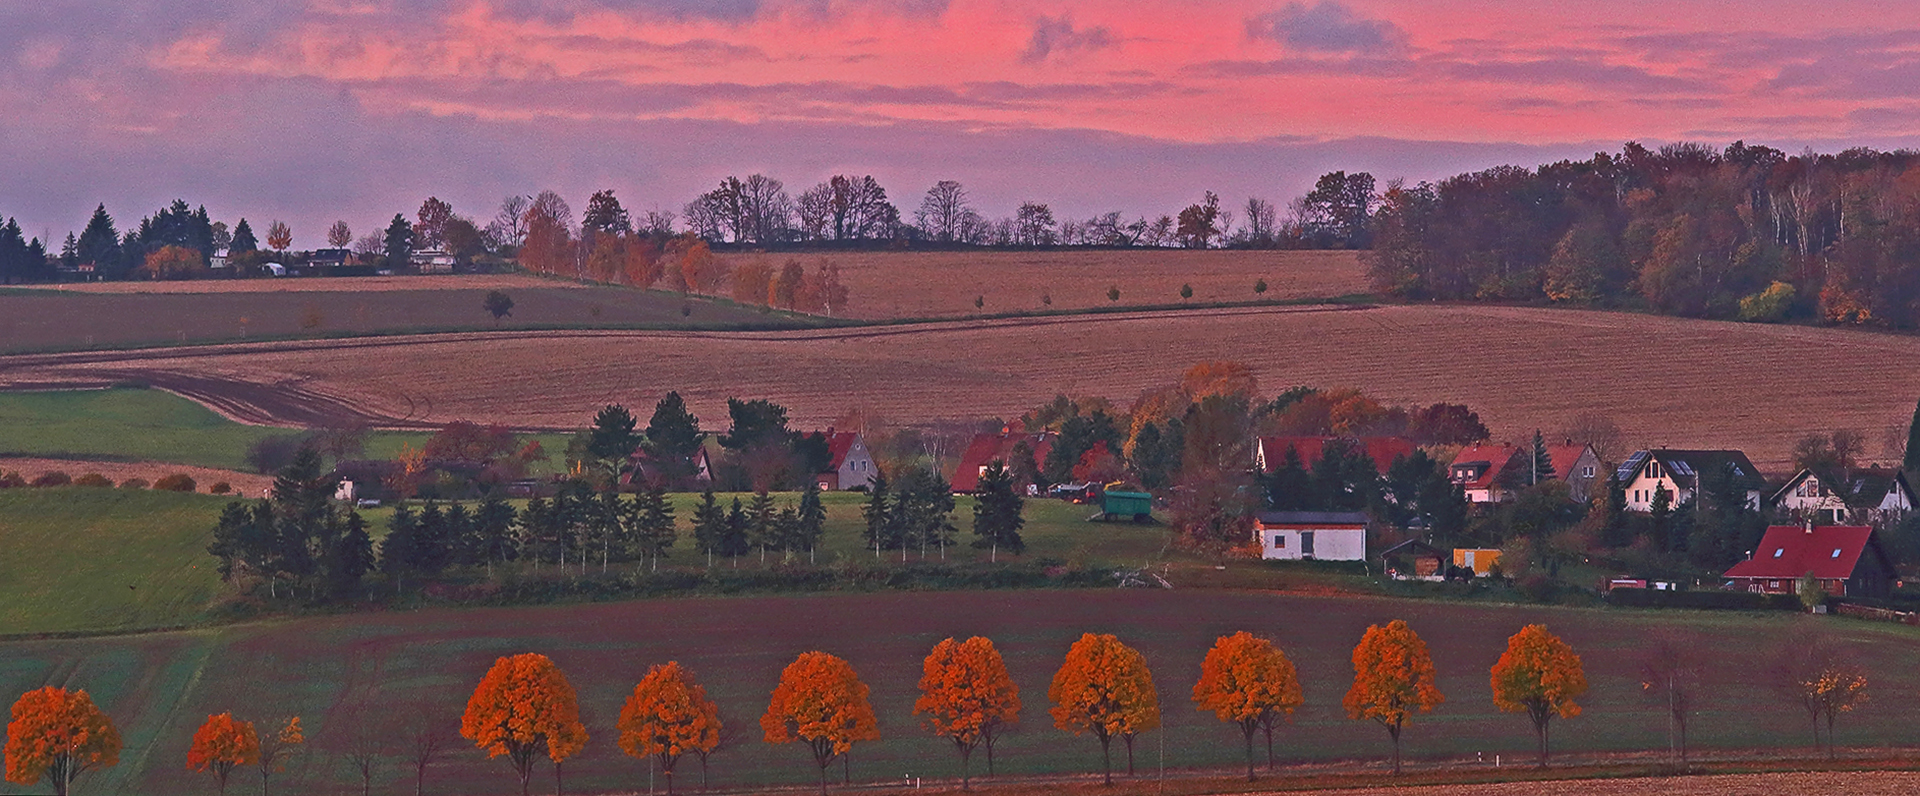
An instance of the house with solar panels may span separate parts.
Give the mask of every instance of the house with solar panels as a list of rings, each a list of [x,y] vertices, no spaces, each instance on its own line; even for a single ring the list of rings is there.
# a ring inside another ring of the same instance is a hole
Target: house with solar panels
[[[1636,451],[1617,469],[1616,474],[1625,494],[1625,508],[1630,511],[1651,512],[1657,493],[1663,489],[1672,495],[1671,505],[1675,507],[1693,501],[1699,494],[1703,473],[1709,478],[1724,475],[1745,495],[1749,509],[1760,510],[1767,487],[1765,480],[1743,452],[1735,450],[1679,450],[1662,448]]]

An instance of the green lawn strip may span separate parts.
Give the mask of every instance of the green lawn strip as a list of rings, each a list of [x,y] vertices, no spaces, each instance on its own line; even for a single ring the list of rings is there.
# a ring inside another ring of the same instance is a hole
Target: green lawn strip
[[[0,393],[0,456],[166,462],[234,470],[251,470],[244,457],[249,447],[263,438],[298,433],[296,429],[246,425],[230,421],[196,402],[163,391],[132,388],[96,390]],[[421,449],[432,433],[421,431],[375,431],[367,434],[365,458],[393,459],[406,444]],[[568,438],[565,434],[543,433],[529,436],[540,441],[551,459],[534,467],[536,472],[556,472]]]

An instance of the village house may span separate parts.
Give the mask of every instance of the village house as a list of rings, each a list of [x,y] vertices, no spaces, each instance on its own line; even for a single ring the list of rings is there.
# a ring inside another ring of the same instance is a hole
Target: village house
[[[826,433],[830,456],[830,461],[827,469],[815,475],[815,482],[822,491],[844,490],[865,490],[871,487],[878,475],[877,466],[860,434],[856,432],[839,432],[829,429]]]
[[[669,476],[662,462],[643,447],[637,449],[629,457],[626,484],[632,486],[644,486]],[[692,479],[700,484],[710,484],[713,479],[712,457],[709,451],[709,440],[703,440],[701,445],[690,458],[689,465]]]
[[[433,248],[414,250],[409,257],[410,264],[421,274],[438,273],[451,273],[455,270],[456,259],[452,254],[443,249]]]
[[[1462,449],[1448,466],[1448,479],[1460,487],[1469,501],[1475,503],[1499,503],[1510,499],[1517,490],[1530,485],[1534,476],[1531,465],[1533,451],[1531,447],[1508,444],[1475,443]],[[1552,470],[1552,478],[1566,482],[1569,487],[1569,497],[1576,502],[1585,503],[1592,495],[1592,486],[1603,466],[1591,445],[1564,442],[1544,445]]]
[[[1834,524],[1850,522],[1879,526],[1895,524],[1903,520],[1914,508],[1915,496],[1902,471],[1875,467],[1853,472],[1841,492],[1804,467],[1774,493],[1769,502],[1797,521],[1809,520]]]
[[[1811,574],[1828,596],[1885,597],[1890,593],[1896,576],[1893,560],[1869,526],[1818,525],[1771,526],[1749,559],[1736,564],[1724,574],[1729,590],[1774,594],[1794,594],[1800,578]]]
[[[1256,515],[1255,537],[1261,546],[1263,559],[1361,561],[1366,559],[1367,516],[1361,513],[1345,512],[1269,511]]]
[[[998,461],[1011,470],[1016,449],[1024,442],[1032,449],[1035,466],[1044,463],[1057,436],[1054,432],[1020,433],[1006,431],[998,434],[976,434],[963,453],[950,481],[952,492],[969,494],[978,491],[978,481],[992,462]]]
[[[1253,452],[1256,466],[1263,472],[1271,473],[1285,466],[1289,450],[1295,452],[1302,466],[1310,470],[1321,458],[1327,443],[1338,439],[1359,445],[1373,462],[1377,471],[1384,474],[1396,458],[1413,454],[1416,448],[1412,440],[1402,437],[1263,436],[1256,439]]]
[[[1702,474],[1723,474],[1732,479],[1733,487],[1742,493],[1749,509],[1760,510],[1767,483],[1743,452],[1735,450],[1685,450],[1654,449],[1637,451],[1616,469],[1616,474],[1625,495],[1625,509],[1638,512],[1650,512],[1660,490],[1670,493],[1670,505],[1675,508],[1696,498],[1701,487]]]

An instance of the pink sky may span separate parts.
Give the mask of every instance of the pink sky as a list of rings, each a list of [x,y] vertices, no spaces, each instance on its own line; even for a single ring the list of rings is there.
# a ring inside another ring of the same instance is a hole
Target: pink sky
[[[1465,169],[1583,155],[1630,140],[1764,143],[1782,148],[1910,145],[1920,118],[1920,4],[1883,2],[1446,2],[1254,2],[1236,0],[1015,3],[981,0],[327,0],[271,5],[232,0],[44,0],[0,8],[0,171],[0,215],[20,216],[29,233],[62,236],[101,201],[126,225],[178,195],[220,217],[288,218],[301,245],[314,245],[332,217],[364,230],[436,193],[471,215],[487,216],[501,195],[554,188],[579,205],[590,190],[613,187],[631,207],[672,209],[728,173],[768,172],[797,191],[835,172],[874,173],[908,212],[935,179],[963,180],[989,216],[1025,199],[1049,201],[1064,215],[1167,213],[1211,188],[1233,202],[1252,194],[1285,202],[1327,169],[1370,170],[1382,178],[1431,179]]]

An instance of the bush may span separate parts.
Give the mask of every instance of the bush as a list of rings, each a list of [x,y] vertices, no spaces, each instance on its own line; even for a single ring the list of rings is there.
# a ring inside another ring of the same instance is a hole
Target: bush
[[[1764,594],[1710,590],[1694,591],[1672,591],[1632,588],[1612,589],[1605,598],[1609,604],[1627,607],[1676,608],[1719,610],[1782,610],[1797,611],[1801,609],[1800,600],[1794,595]]]
[[[223,495],[231,493],[233,490],[232,486],[226,481],[219,481],[211,485],[209,489],[210,494]]]
[[[74,479],[73,483],[78,486],[95,487],[105,487],[109,488],[114,486],[113,482],[102,474],[89,472],[82,475]]]
[[[1787,282],[1774,281],[1765,290],[1740,299],[1738,316],[1742,321],[1772,323],[1785,320],[1792,309],[1796,298],[1796,289]]]
[[[302,447],[308,444],[307,436],[300,434],[287,434],[261,438],[250,445],[245,455],[245,461],[258,472],[266,474],[274,474],[288,466]]]
[[[49,471],[31,481],[31,486],[38,487],[47,487],[67,485],[73,482],[67,473],[60,471]]]
[[[134,477],[125,480],[119,485],[121,489],[142,490],[147,489],[150,484],[145,478]]]
[[[27,481],[18,471],[8,471],[0,475],[0,488],[17,488],[27,486]]]
[[[165,491],[192,492],[196,490],[197,484],[191,477],[180,473],[164,475],[153,484],[153,489]]]

